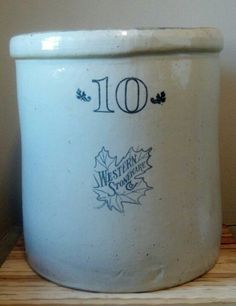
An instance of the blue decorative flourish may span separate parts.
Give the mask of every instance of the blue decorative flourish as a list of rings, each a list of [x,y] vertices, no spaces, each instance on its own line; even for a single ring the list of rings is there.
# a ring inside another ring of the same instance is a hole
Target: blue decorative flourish
[[[95,170],[94,177],[96,185],[93,189],[97,196],[97,200],[102,202],[102,205],[96,208],[101,208],[105,206],[110,210],[114,210],[124,214],[124,203],[141,205],[140,198],[146,195],[146,192],[153,188],[148,185],[144,179],[144,174],[153,167],[149,163],[152,148],[145,150],[141,149],[136,151],[132,146],[128,151],[126,155],[117,163],[117,156],[114,157],[110,156],[109,151],[103,147],[95,158]]]
[[[79,87],[76,92],[76,95],[77,99],[81,100],[85,102],[87,102],[91,101],[91,97],[86,95],[85,91],[82,91]]]
[[[157,93],[156,98],[151,98],[151,102],[154,104],[158,104],[162,105],[166,100],[166,95],[164,91],[160,92],[162,93]]]

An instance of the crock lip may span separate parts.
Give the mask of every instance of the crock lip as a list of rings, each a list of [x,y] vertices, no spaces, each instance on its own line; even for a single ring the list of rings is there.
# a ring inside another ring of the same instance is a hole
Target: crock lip
[[[72,58],[103,57],[126,56],[141,54],[181,53],[204,52],[220,52],[223,47],[223,38],[219,29],[211,27],[205,27],[185,28],[181,27],[169,28],[146,28],[124,29],[97,29],[91,30],[87,29],[68,31],[56,31],[31,33],[14,36],[10,41],[10,54],[14,59],[41,58]]]

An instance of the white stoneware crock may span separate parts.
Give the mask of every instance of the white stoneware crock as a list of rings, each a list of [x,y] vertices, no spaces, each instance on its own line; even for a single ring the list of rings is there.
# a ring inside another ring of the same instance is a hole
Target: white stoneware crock
[[[208,271],[217,260],[221,229],[218,147],[218,108],[219,52],[222,48],[222,38],[218,30],[211,28],[182,29],[105,30],[41,33],[21,35],[13,38],[10,45],[11,54],[16,60],[18,96],[22,141],[23,208],[25,241],[28,260],[33,269],[50,280],[66,286],[88,290],[110,292],[136,292],[154,290],[174,286],[191,280]]]

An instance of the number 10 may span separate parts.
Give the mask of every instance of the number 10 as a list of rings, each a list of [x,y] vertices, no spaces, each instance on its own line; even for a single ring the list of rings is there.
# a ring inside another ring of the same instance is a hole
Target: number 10
[[[116,102],[119,108],[124,112],[132,114],[140,112],[147,104],[148,96],[148,90],[146,84],[141,80],[137,78],[133,77],[128,77],[121,80],[118,84],[116,88],[115,93]],[[98,85],[98,107],[93,112],[113,113],[114,111],[109,107],[108,90],[108,77],[96,80],[91,80]],[[136,101],[134,101],[129,98],[129,93],[132,85],[132,93],[136,89]]]

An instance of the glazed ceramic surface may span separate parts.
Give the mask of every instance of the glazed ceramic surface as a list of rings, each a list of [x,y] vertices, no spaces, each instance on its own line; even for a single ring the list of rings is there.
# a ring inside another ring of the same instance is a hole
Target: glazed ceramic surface
[[[180,284],[197,277],[210,269],[216,261],[219,247],[221,227],[218,146],[218,108],[219,52],[222,47],[222,39],[217,29],[210,28],[189,29],[106,30],[92,31],[58,32],[28,34],[14,37],[11,42],[11,54],[16,60],[18,95],[22,142],[23,210],[25,243],[29,262],[38,273],[51,280],[69,287],[106,292],[129,292],[155,290]]]

